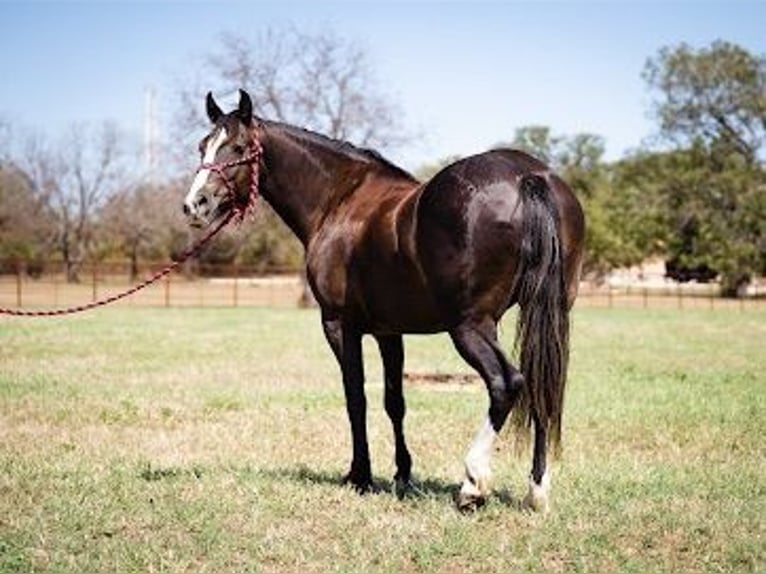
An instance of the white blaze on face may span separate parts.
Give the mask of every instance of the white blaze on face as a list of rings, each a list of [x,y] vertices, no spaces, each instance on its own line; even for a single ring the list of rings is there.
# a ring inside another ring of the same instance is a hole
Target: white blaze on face
[[[196,214],[195,200],[198,193],[206,184],[210,171],[209,169],[200,169],[197,173],[191,185],[191,187],[185,199],[185,204],[189,209],[191,214]],[[228,136],[226,130],[222,128],[216,137],[209,140],[202,159],[202,164],[210,164],[214,162],[219,149]]]

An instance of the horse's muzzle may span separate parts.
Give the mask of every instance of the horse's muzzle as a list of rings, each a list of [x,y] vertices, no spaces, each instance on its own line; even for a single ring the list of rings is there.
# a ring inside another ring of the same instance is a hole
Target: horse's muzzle
[[[207,220],[194,206],[184,202],[183,207],[183,211],[186,218],[187,222],[191,227],[200,228],[207,226],[209,222]]]

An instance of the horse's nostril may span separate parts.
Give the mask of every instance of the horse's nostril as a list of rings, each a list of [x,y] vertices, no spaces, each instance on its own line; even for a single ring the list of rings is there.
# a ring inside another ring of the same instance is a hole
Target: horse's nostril
[[[183,206],[183,211],[184,215],[188,216],[191,215],[191,209],[188,204],[184,203]]]

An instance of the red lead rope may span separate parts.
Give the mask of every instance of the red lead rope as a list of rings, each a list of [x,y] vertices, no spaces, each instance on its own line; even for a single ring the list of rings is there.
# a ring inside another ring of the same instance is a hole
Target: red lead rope
[[[74,314],[107,305],[132,295],[154,283],[171,272],[191,257],[197,256],[204,247],[235,217],[240,222],[248,215],[253,212],[258,195],[258,188],[260,165],[262,154],[262,149],[258,141],[254,138],[252,146],[252,151],[239,160],[218,164],[203,164],[197,169],[208,169],[216,173],[223,181],[230,195],[235,196],[236,190],[232,182],[224,172],[228,168],[248,163],[252,163],[251,185],[248,193],[248,203],[243,207],[233,209],[211,230],[196,243],[185,251],[178,260],[171,263],[149,278],[125,291],[90,303],[72,307],[48,310],[25,310],[0,307],[0,315],[27,317],[50,317]]]

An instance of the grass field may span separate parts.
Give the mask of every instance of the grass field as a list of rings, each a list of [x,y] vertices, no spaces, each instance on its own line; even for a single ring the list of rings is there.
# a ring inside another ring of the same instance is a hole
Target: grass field
[[[462,457],[486,410],[486,396],[479,384],[409,383],[407,430],[420,491],[400,501],[392,492],[393,448],[390,427],[382,408],[381,374],[373,341],[366,342],[370,433],[374,472],[383,492],[363,497],[337,485],[348,464],[350,442],[337,368],[323,340],[316,312],[284,309],[117,309],[58,320],[0,320],[0,573],[62,573],[415,572],[591,572],[596,573],[765,572],[766,561],[766,311],[579,309],[574,314],[573,352],[565,420],[563,457],[554,465],[552,511],[546,518],[521,511],[530,457],[515,457],[512,436],[503,435],[494,458],[496,494],[484,509],[467,517],[456,512],[451,500],[462,473]],[[407,372],[463,375],[469,372],[444,337],[407,339]],[[509,349],[514,329],[510,319],[502,331]]]

